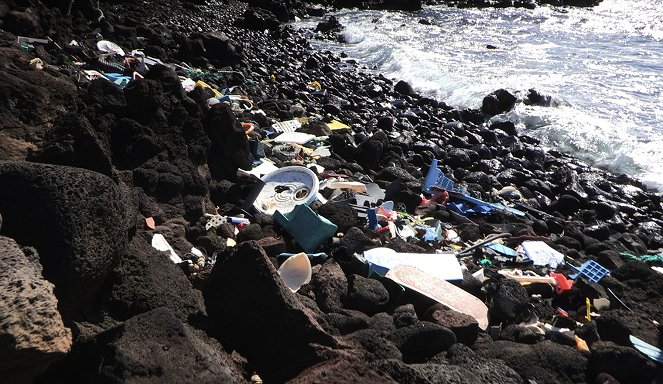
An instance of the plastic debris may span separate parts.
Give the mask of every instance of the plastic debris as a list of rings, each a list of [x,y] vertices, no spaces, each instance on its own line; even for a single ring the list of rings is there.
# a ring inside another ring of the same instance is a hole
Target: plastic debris
[[[285,132],[274,138],[274,141],[278,143],[289,143],[304,144],[316,138],[315,135],[308,134],[300,132]]]
[[[532,271],[522,271],[518,269],[505,269],[497,272],[501,275],[507,278],[517,281],[521,283],[538,283],[557,284],[557,280],[551,276],[541,276]]]
[[[355,182],[347,181],[339,179],[332,178],[325,181],[325,188],[334,189],[349,189],[363,194],[367,194],[368,190],[365,184],[359,182]]]
[[[351,127],[347,125],[336,120],[332,120],[331,122],[327,123],[326,124],[328,128],[332,130],[351,129]]]
[[[154,231],[155,227],[155,220],[151,217],[147,217],[149,218],[145,218],[145,222],[148,228],[153,229]]]
[[[278,270],[278,272],[287,287],[293,292],[297,292],[301,286],[310,282],[312,275],[311,264],[308,257],[305,253],[299,253],[285,260]]]
[[[317,177],[309,168],[298,166],[288,166],[276,170],[265,175],[261,179],[265,184],[253,203],[254,208],[261,213],[271,215],[277,210],[282,214],[286,214],[292,211],[296,206],[303,205],[308,205],[316,200],[319,187],[319,182]]]
[[[277,132],[294,132],[296,129],[301,128],[302,125],[298,120],[295,119],[291,120],[275,123],[271,125],[271,128],[275,130]]]
[[[461,267],[454,253],[450,252],[442,253],[425,254],[411,253],[400,253],[388,248],[374,248],[364,252],[363,257],[369,264],[369,273],[374,272],[384,276],[391,269],[399,265],[409,265],[425,271],[432,276],[445,280],[463,280],[463,275]]]
[[[460,192],[464,192],[464,190],[456,188],[454,182],[450,179],[446,177],[443,173],[438,167],[439,162],[437,159],[433,159],[426,177],[424,183],[424,188],[423,188],[426,193],[433,194],[437,190],[446,190],[450,191],[454,190]]]
[[[124,51],[120,46],[113,42],[106,40],[101,40],[97,42],[97,49],[102,52],[115,54],[121,56],[125,56],[125,52]]]
[[[581,275],[591,281],[597,283],[610,272],[604,267],[592,260],[590,260],[582,264],[579,268],[569,264],[570,268],[577,272],[568,276],[573,279],[577,279]]]
[[[663,351],[657,347],[647,343],[640,339],[630,334],[629,339],[633,346],[639,351],[651,359],[663,365]]]
[[[565,291],[572,289],[573,286],[575,282],[574,280],[568,279],[563,275],[564,274],[551,272],[550,275],[551,276],[556,280],[556,290],[557,294],[560,294]]]
[[[306,253],[306,255],[312,262],[312,260],[316,260],[320,262],[325,260],[329,257],[326,253],[322,252],[318,252],[320,253]],[[282,253],[276,256],[277,261],[282,259],[286,259],[293,256],[297,255],[298,254],[290,253]]]
[[[606,298],[595,298],[592,303],[596,310],[601,311],[605,309],[609,309],[610,307],[610,300]]]
[[[442,279],[433,276],[415,267],[406,265],[399,265],[389,270],[386,277],[397,283],[437,301],[442,304],[455,311],[467,314],[475,318],[478,323],[480,328],[485,330],[488,326],[488,309],[484,303],[475,296],[452,284]]]
[[[473,207],[468,207],[467,204],[455,203],[455,207],[450,205],[450,208],[458,210],[458,213],[463,214],[471,213],[486,214],[494,209],[510,213],[516,216],[523,217],[527,214],[514,208],[508,207],[501,204],[494,203],[490,203],[450,190],[449,193],[450,199],[455,200],[460,200],[467,203],[471,203]]]
[[[564,255],[561,253],[555,250],[542,241],[524,241],[521,245],[527,255],[533,262],[537,266],[549,266],[554,269],[559,265],[564,263]]]
[[[176,254],[174,250],[166,240],[163,235],[159,234],[155,234],[152,239],[151,246],[159,251],[168,252],[170,259],[175,263],[181,263],[182,259]]]
[[[290,233],[296,241],[303,249],[306,252],[312,252],[321,244],[335,234],[338,227],[327,219],[314,212],[306,205],[296,205],[293,210],[288,213],[283,214],[278,210],[274,212],[274,219]]]

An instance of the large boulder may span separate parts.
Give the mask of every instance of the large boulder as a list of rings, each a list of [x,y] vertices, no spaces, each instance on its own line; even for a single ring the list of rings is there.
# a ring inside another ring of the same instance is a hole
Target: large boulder
[[[217,261],[205,287],[204,295],[208,314],[214,325],[214,331],[226,348],[234,349],[247,358],[249,362],[266,381],[283,382],[296,376],[303,370],[321,362],[339,356],[332,349],[338,345],[337,341],[323,330],[315,319],[314,314],[303,305],[294,293],[288,289],[262,248],[254,241],[248,241],[241,244],[236,252],[223,261]]]
[[[111,179],[101,174],[83,169],[23,162],[0,162],[0,213],[4,219],[1,233],[13,237],[18,243],[35,247],[38,251],[45,278],[54,283],[60,311],[66,318],[93,296],[110,271],[126,251],[128,230],[125,219],[126,211],[121,191]]]
[[[156,250],[140,237],[135,237],[129,245],[128,252],[122,259],[109,278],[110,290],[108,299],[109,309],[114,318],[121,320],[125,320],[135,315],[161,307],[167,308],[181,320],[186,322],[190,316],[204,314],[205,310],[201,292],[194,289],[181,268],[171,261],[167,254]]]
[[[72,341],[71,331],[64,326],[60,315],[57,310],[57,300],[53,292],[53,285],[41,277],[41,268],[35,255],[33,260],[29,259],[14,240],[0,236],[0,309],[0,346],[0,374],[5,381],[16,383],[28,383],[52,362],[63,357],[70,350]]]
[[[544,341],[534,345],[516,343],[509,341],[497,341],[479,345],[477,349],[479,356],[486,358],[503,360],[507,365],[519,374],[524,381],[533,380],[540,384],[551,383],[572,382],[576,383],[585,382],[588,365],[588,353],[579,351],[574,348],[549,341]]]
[[[65,360],[52,365],[36,382],[43,383],[101,382],[107,383],[244,383],[248,381],[244,374],[238,369],[232,359],[215,340],[183,323],[167,308],[159,308],[131,318],[121,325],[101,333],[92,339],[76,345],[70,354]]]

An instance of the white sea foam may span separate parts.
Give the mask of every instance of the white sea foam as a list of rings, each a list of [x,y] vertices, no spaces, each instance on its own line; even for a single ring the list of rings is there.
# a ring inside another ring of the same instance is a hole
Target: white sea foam
[[[544,145],[577,155],[595,164],[640,177],[651,187],[663,188],[663,109],[659,107],[663,96],[663,20],[660,16],[663,0],[604,0],[597,8],[569,8],[539,7],[535,10],[513,9],[461,9],[442,7],[426,8],[417,14],[373,11],[344,11],[336,15],[345,27],[345,44],[326,41],[315,41],[321,48],[345,52],[360,63],[392,78],[406,80],[418,90],[435,96],[451,105],[478,107],[485,95],[499,88],[521,91],[534,88],[563,102],[560,107],[528,107],[520,104],[513,112],[501,117],[511,119],[526,133],[541,140]],[[416,22],[424,17],[432,21],[434,25],[423,25]],[[316,25],[316,20],[297,23],[304,27]],[[486,49],[489,44],[497,49]]]

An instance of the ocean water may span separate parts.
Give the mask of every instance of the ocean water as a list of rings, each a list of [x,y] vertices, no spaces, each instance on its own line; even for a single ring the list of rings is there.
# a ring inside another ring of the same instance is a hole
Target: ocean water
[[[429,7],[417,13],[345,10],[335,14],[344,26],[344,43],[311,39],[316,48],[345,53],[370,69],[391,78],[406,80],[419,91],[456,106],[479,107],[484,96],[502,87],[523,95],[531,88],[553,97],[559,103],[549,107],[537,107],[520,104],[511,112],[493,119],[514,121],[521,131],[540,140],[544,146],[577,156],[599,166],[638,177],[650,187],[663,191],[663,16],[663,0],[604,0],[599,6],[592,8],[563,8],[544,6],[533,9],[459,9],[443,6]],[[298,21],[295,26],[312,29],[320,19]],[[432,25],[417,23],[426,18]]]

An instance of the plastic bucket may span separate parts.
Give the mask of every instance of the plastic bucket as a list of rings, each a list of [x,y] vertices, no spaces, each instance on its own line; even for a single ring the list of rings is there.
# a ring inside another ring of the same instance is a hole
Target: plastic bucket
[[[254,202],[254,208],[259,212],[264,214],[273,215],[276,210],[284,214],[291,212],[297,205],[306,204],[310,204],[316,200],[319,187],[319,182],[317,177],[310,169],[299,166],[287,166],[264,175],[261,179],[265,184],[258,196]]]

